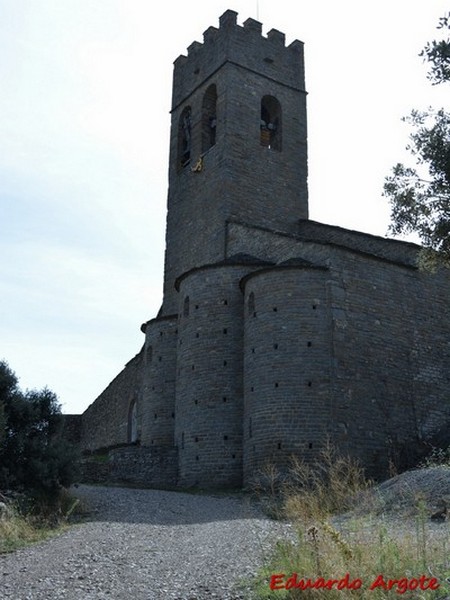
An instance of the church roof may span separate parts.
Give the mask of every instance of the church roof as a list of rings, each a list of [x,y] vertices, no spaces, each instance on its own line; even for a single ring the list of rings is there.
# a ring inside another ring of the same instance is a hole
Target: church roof
[[[278,264],[277,266],[288,266],[297,267],[312,268],[320,266],[311,262],[300,257],[295,257],[288,259]]]
[[[199,267],[195,267],[185,272],[175,280],[175,287],[178,291],[181,282],[184,278],[193,273],[199,271],[213,268],[231,266],[244,266],[267,267],[271,267],[276,264],[273,262],[264,260],[245,253],[238,253],[220,261],[203,265]]]
[[[246,282],[251,278],[258,275],[274,271],[280,271],[286,269],[301,269],[324,270],[328,270],[328,266],[318,265],[313,263],[300,257],[294,257],[277,264],[275,264],[263,267],[245,275],[240,281],[240,287],[243,292],[244,290]]]

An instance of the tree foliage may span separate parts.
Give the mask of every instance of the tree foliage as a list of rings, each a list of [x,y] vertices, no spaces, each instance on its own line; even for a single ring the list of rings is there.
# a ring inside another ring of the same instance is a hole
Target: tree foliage
[[[433,85],[445,82],[450,80],[450,43],[449,39],[441,39],[428,42],[420,54],[423,58],[429,62],[431,66],[428,76]],[[436,29],[450,30],[450,13],[439,19],[439,23]]]
[[[23,392],[19,389],[17,377],[4,361],[0,364],[0,489],[16,489],[48,496],[54,495],[61,487],[70,485],[76,475],[76,452],[62,437],[63,418],[57,398],[54,393],[47,389]]]
[[[392,170],[392,174],[385,179],[384,194],[390,200],[392,221],[389,229],[395,235],[414,232],[418,234],[425,247],[432,251],[437,251],[445,264],[450,266],[450,114],[443,109],[430,109],[421,111],[413,110],[409,116],[403,119],[411,125],[410,143],[407,147],[416,164],[412,167],[398,163]],[[428,77],[433,84],[448,84],[450,80],[450,39],[443,39],[430,41],[420,54],[430,65]],[[450,31],[450,14],[440,19],[438,29]]]

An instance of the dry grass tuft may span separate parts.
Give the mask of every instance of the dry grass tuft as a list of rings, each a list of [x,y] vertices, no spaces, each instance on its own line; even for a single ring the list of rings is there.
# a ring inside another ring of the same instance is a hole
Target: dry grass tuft
[[[60,532],[66,528],[69,518],[80,511],[79,500],[73,497],[68,491],[63,489],[52,502],[45,502],[43,498],[33,500],[24,496],[15,502],[2,502],[4,508],[0,514],[0,554],[14,551],[19,548],[45,539]],[[3,500],[7,499],[2,495]]]
[[[415,515],[406,520],[380,514],[381,507],[390,504],[380,500],[380,496],[396,489],[396,482],[403,482],[404,476],[397,476],[390,485],[387,481],[376,489],[365,479],[362,469],[350,458],[337,455],[328,444],[318,460],[311,464],[294,461],[291,484],[285,488],[284,513],[294,525],[294,533],[283,540],[278,541],[271,557],[261,572],[255,585],[256,597],[262,599],[325,599],[366,598],[375,600],[400,596],[406,599],[425,599],[450,598],[450,585],[447,580],[450,576],[450,531],[448,521],[437,526],[431,523],[429,509],[418,488],[408,496],[410,501],[415,503]],[[317,587],[304,587],[308,580]],[[350,589],[352,580],[357,582],[355,589]],[[412,480],[422,480],[417,473]]]
[[[284,489],[285,501],[285,509],[287,517],[295,521],[301,520],[303,522],[321,520],[331,515],[345,512],[353,508],[356,501],[361,501],[365,494],[370,489],[371,483],[364,477],[364,472],[357,462],[346,456],[339,456],[328,442],[323,449],[318,460],[313,463],[306,463],[295,458],[292,460],[291,479]]]
[[[9,514],[0,520],[0,554],[13,551],[23,546],[46,539],[51,533],[48,528],[38,527],[30,520],[18,514],[17,510],[10,509]]]

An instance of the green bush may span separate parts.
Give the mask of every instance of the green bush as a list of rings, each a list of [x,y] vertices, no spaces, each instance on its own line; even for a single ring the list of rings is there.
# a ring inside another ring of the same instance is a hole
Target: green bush
[[[0,489],[25,491],[30,496],[47,502],[52,499],[56,500],[61,489],[70,485],[76,479],[78,472],[77,450],[65,441],[62,434],[63,418],[56,395],[46,388],[40,391],[32,391],[22,392],[18,387],[17,377],[5,362],[0,362]]]

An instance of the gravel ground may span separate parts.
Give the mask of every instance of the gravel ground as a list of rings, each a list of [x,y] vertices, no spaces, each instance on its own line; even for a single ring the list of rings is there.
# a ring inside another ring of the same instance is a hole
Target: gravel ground
[[[242,588],[242,581],[251,577],[257,570],[265,553],[273,546],[275,539],[289,530],[290,526],[269,520],[244,496],[210,496],[151,490],[81,486],[74,492],[91,511],[86,522],[72,527],[63,534],[42,543],[0,557],[0,598],[19,600],[163,600],[236,600],[248,597],[248,588]]]

